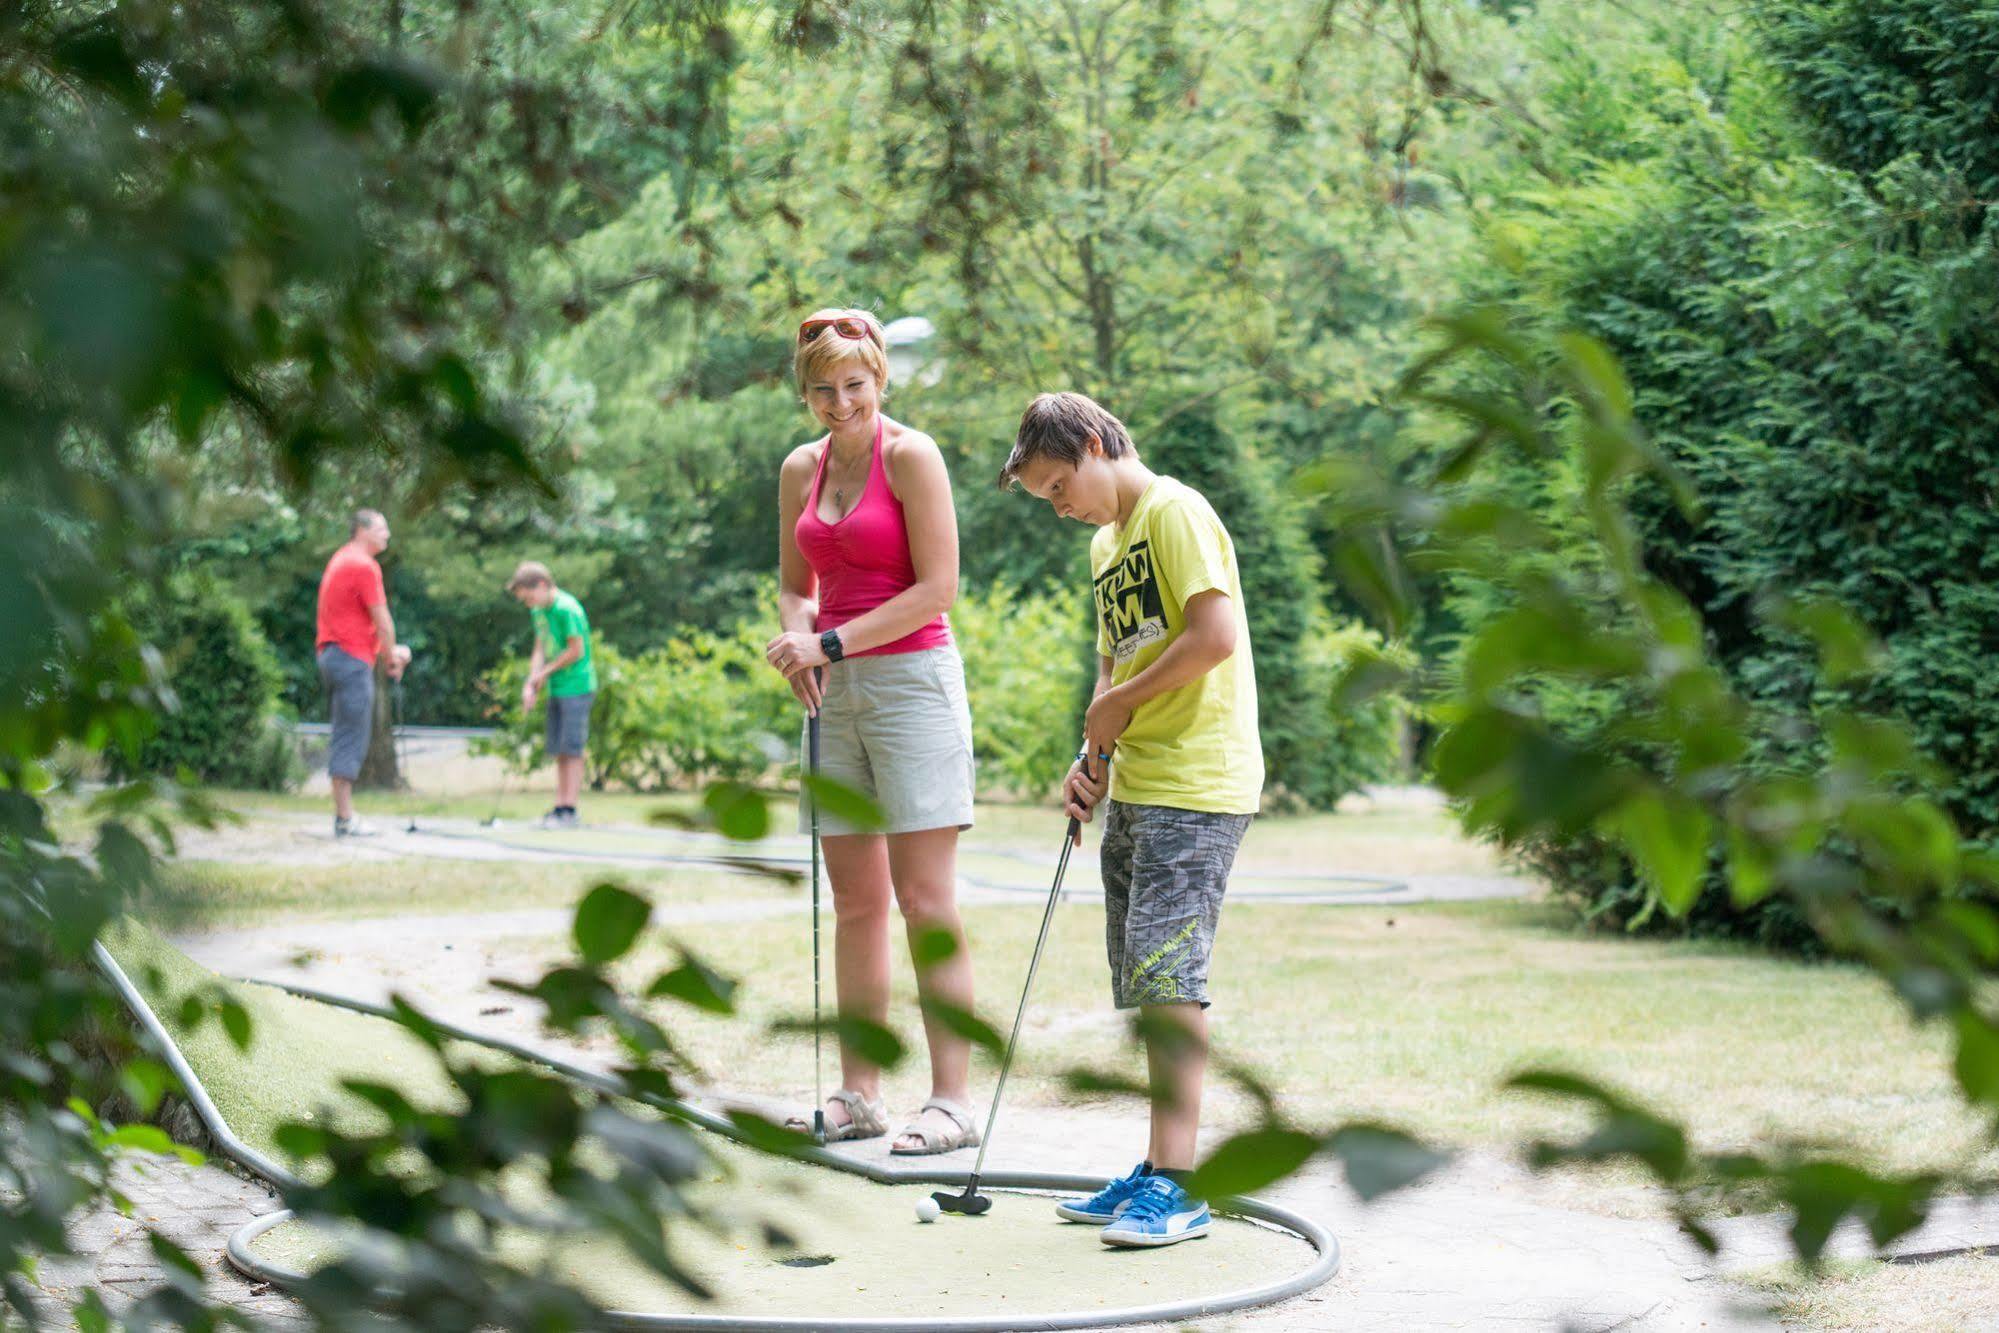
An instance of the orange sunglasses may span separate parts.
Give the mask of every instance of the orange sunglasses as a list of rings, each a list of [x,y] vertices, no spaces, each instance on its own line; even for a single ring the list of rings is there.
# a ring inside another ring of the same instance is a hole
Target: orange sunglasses
[[[881,344],[870,322],[856,317],[842,316],[829,318],[808,319],[799,326],[798,343],[802,346],[810,342],[826,328],[831,328],[841,336],[852,340],[869,339]]]

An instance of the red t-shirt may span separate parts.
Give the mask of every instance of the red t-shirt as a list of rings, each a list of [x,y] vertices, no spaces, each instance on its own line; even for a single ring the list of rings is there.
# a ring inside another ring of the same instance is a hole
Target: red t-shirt
[[[331,642],[362,661],[373,664],[379,652],[376,629],[369,611],[387,601],[381,567],[363,547],[351,542],[338,549],[327,564],[319,587],[315,655]]]

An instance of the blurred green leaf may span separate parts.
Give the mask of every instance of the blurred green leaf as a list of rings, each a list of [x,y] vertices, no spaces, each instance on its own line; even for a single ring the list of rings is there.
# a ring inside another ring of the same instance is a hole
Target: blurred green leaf
[[[1424,1144],[1404,1132],[1382,1125],[1354,1124],[1339,1129],[1326,1141],[1326,1149],[1341,1161],[1350,1187],[1364,1200],[1372,1200],[1421,1180],[1450,1161],[1449,1155]]]
[[[581,955],[592,967],[600,967],[625,955],[636,942],[650,918],[651,906],[647,900],[614,883],[604,882],[593,887],[578,904],[574,918],[573,935]]]
[[[910,942],[913,965],[919,969],[926,969],[955,957],[959,951],[958,937],[955,932],[943,927],[927,926],[913,932]]]
[[[767,836],[770,828],[770,818],[766,800],[762,793],[742,782],[720,781],[710,785],[703,795],[703,805],[717,830],[730,839],[741,841],[755,841]]]
[[[925,1017],[935,1020],[955,1035],[967,1040],[996,1059],[1003,1055],[1005,1042],[996,1029],[971,1011],[938,999],[926,997],[920,1003]]]
[[[231,1041],[239,1050],[248,1051],[252,1041],[252,1020],[246,1008],[234,998],[225,995],[219,1003],[218,1010],[224,1028]]]
[[[1971,1101],[1990,1107],[1999,1107],[1999,1031],[1988,1017],[1968,1006],[1958,1012],[1955,1019],[1957,1046],[1953,1067],[1958,1083]]]
[[[804,789],[817,804],[820,811],[859,829],[868,830],[880,828],[883,822],[882,813],[873,801],[862,793],[833,779],[808,773],[801,779]]]
[[[1246,1194],[1294,1174],[1316,1153],[1321,1144],[1315,1136],[1301,1131],[1278,1127],[1269,1127],[1230,1136],[1200,1163],[1185,1186],[1197,1198],[1215,1199]]]
[[[906,1053],[904,1043],[892,1030],[869,1020],[851,1016],[836,1016],[822,1019],[818,1029],[830,1034],[861,1058],[884,1069],[891,1069],[900,1064]],[[778,1019],[768,1029],[775,1033],[811,1033],[816,1027],[810,1018]]]
[[[1653,787],[1638,790],[1605,821],[1636,861],[1670,913],[1683,917],[1697,897],[1706,867],[1714,819],[1699,804],[1669,789]]]
[[[653,998],[670,997],[711,1013],[730,1014],[734,1012],[733,996],[737,987],[737,982],[716,971],[695,955],[683,949],[681,953],[682,961],[677,967],[656,977],[648,989],[647,995]]]

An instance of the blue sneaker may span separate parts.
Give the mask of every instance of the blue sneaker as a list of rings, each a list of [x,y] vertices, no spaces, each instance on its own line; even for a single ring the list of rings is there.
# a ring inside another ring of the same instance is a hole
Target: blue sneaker
[[[1057,1204],[1056,1210],[1063,1219],[1094,1225],[1107,1225],[1118,1218],[1149,1176],[1149,1164],[1141,1163],[1125,1176],[1111,1181],[1097,1193],[1089,1198],[1065,1200]]]
[[[1155,1247],[1169,1245],[1207,1234],[1213,1223],[1206,1203],[1191,1198],[1181,1186],[1165,1176],[1151,1175],[1146,1178],[1117,1218],[1100,1235],[1104,1244],[1122,1247]]]

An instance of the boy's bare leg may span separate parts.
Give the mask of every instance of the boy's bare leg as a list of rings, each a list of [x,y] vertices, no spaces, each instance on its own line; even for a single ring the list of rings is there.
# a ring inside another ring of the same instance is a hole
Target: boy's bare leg
[[[1205,1010],[1197,1003],[1145,1005],[1141,1007],[1148,1033],[1147,1048],[1151,1108],[1150,1143],[1147,1157],[1155,1169],[1183,1171],[1194,1168],[1203,1083],[1208,1052],[1208,1025]]]
[[[330,781],[336,818],[343,820],[352,820],[354,813],[352,798],[353,780],[331,776]]]
[[[584,768],[584,757],[580,755],[558,755],[556,761],[558,787],[557,796],[557,805],[573,808],[577,805]]]

